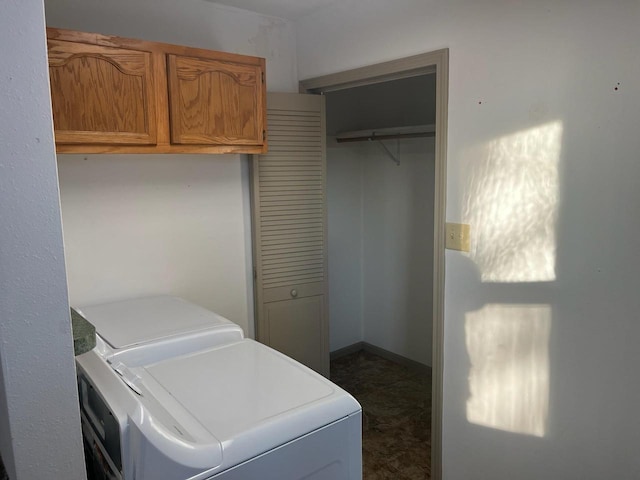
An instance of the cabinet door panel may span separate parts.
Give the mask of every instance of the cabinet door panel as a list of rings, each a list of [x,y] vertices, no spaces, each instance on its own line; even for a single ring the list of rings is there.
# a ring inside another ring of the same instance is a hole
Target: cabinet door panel
[[[168,66],[171,124],[171,139],[173,144],[212,144],[259,145],[263,144],[263,116],[264,104],[262,80],[263,71],[260,66],[239,64],[211,59],[168,55]]]
[[[80,143],[129,144],[156,144],[156,121],[151,54],[147,52],[55,40],[48,40],[48,46],[53,118],[57,143],[76,144]]]
[[[300,298],[264,304],[264,317],[268,340],[268,344],[273,348],[287,355],[319,372],[324,372],[327,363],[326,354],[328,347],[325,343],[324,326],[324,295],[319,295],[314,297]]]

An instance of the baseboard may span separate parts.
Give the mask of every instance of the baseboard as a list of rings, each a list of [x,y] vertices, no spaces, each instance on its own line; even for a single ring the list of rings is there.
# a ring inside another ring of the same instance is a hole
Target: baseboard
[[[429,366],[403,356],[389,351],[377,346],[364,342],[363,342],[362,349],[368,352],[402,365],[417,371],[425,373],[431,373],[431,368]]]
[[[350,354],[355,353],[364,349],[364,342],[358,342],[353,344],[334,351],[330,353],[330,360],[335,360]]]
[[[389,351],[377,346],[364,342],[358,342],[334,351],[330,353],[330,359],[334,360],[347,355],[363,350],[407,367],[413,370],[423,373],[431,373],[431,367],[398,354]]]

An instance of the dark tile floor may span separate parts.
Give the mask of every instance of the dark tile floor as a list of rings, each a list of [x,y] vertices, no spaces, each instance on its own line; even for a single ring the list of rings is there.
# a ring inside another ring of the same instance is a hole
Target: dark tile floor
[[[363,480],[419,480],[430,479],[431,429],[431,374],[406,367],[365,351],[359,352],[342,357],[331,362],[331,379],[354,396],[363,407]]]
[[[4,465],[1,458],[0,459],[0,480],[8,480],[8,476],[5,470]]]

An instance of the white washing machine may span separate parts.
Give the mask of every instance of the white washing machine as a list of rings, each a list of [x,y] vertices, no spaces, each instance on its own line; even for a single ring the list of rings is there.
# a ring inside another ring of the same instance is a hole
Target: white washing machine
[[[238,326],[213,313],[175,297],[153,297],[80,308],[79,312],[97,327],[97,347],[92,351],[77,357],[78,376],[84,437],[94,464],[94,476],[127,480],[217,479],[222,480],[358,480],[362,478],[361,455],[361,407],[353,397],[317,373],[268,347],[245,338]]]

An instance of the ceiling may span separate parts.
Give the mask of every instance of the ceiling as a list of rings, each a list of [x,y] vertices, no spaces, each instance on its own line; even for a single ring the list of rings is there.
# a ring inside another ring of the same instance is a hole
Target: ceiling
[[[234,7],[247,10],[266,15],[274,16],[291,20],[295,20],[303,16],[323,8],[340,1],[341,0],[208,0],[215,3]]]

